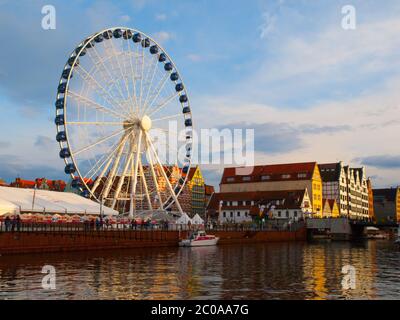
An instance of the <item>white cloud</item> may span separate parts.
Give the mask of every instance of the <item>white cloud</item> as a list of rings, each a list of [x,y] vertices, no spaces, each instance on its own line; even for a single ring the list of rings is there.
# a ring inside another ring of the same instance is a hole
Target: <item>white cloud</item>
[[[155,32],[153,36],[155,40],[162,44],[164,44],[175,37],[174,34],[171,33],[166,31],[162,31],[158,32]]]
[[[130,16],[126,15],[122,15],[120,18],[121,21],[124,22],[129,22],[131,20]]]
[[[163,21],[167,20],[167,15],[164,13],[159,13],[155,15],[155,20],[158,21]]]

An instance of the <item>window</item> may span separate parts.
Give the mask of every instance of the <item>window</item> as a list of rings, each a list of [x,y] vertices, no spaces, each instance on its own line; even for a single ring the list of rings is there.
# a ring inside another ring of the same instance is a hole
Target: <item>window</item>
[[[223,217],[226,218],[226,212],[223,212]]]
[[[271,176],[270,178],[270,175],[263,175],[262,177],[261,175],[261,180],[265,180],[263,181],[267,180],[270,180]]]
[[[242,181],[250,181],[251,179],[251,177],[249,176],[244,176],[246,177],[242,177]]]
[[[237,217],[240,217],[241,215],[239,211],[237,213]]]
[[[305,173],[298,173],[298,178],[306,178],[307,176],[307,174]]]
[[[233,212],[230,212],[230,217],[233,217]]]
[[[288,179],[292,176],[289,174],[284,174],[280,177],[282,177],[282,179]]]
[[[286,217],[289,218],[289,211],[286,211]]]
[[[297,211],[294,211],[294,217],[297,217]]]
[[[235,180],[235,178],[233,177],[228,177],[227,180],[227,182],[234,182]]]
[[[248,212],[246,210],[245,215],[245,217],[248,217]]]
[[[278,217],[281,217],[281,211],[278,211]]]

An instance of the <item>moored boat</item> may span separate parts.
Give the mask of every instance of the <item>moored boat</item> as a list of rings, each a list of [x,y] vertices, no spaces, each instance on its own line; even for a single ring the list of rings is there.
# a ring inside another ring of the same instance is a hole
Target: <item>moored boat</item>
[[[219,238],[214,235],[207,235],[205,231],[199,231],[194,233],[187,239],[181,240],[179,243],[180,246],[188,247],[201,246],[214,246],[218,243],[219,239]]]

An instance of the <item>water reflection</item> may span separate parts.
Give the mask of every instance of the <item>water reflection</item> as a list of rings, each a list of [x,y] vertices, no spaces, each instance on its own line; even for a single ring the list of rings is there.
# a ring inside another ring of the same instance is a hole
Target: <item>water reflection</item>
[[[197,248],[159,248],[81,253],[22,256],[0,256],[0,299],[7,299],[255,299],[357,299],[400,298],[399,271],[400,252],[387,241],[370,241],[356,244],[345,242],[293,243],[276,243],[257,245],[239,245]],[[57,272],[56,291],[41,289],[42,276],[41,270],[44,265],[53,265]],[[344,265],[353,265],[356,269],[356,290],[344,290],[341,285],[342,277],[341,270]]]

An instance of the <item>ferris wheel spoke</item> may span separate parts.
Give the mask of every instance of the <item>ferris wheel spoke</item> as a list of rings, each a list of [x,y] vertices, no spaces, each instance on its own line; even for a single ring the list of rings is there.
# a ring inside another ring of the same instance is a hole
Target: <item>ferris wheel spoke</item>
[[[124,125],[124,122],[117,122],[113,121],[109,122],[93,121],[67,121],[69,122],[65,122],[69,125],[83,125],[88,126],[92,125],[101,126],[112,126],[116,125],[119,126]]]
[[[132,175],[133,179],[131,186],[131,192],[130,199],[131,197],[130,210],[130,217],[132,217],[134,208],[134,199],[136,195],[137,181],[138,175],[138,171],[139,159],[141,151],[141,143],[143,131],[141,130],[140,130],[136,145],[136,151],[135,156],[136,156]],[[131,150],[132,154],[135,150]],[[133,146],[130,147],[133,148]]]
[[[105,200],[108,196],[112,185],[113,184],[115,175],[119,165],[122,153],[125,147],[125,144],[122,144],[118,151],[112,167],[110,172],[107,178],[104,188],[101,193],[102,196]]]
[[[159,111],[180,94],[178,91],[177,93],[175,93],[166,99],[161,103],[159,105],[155,106],[155,109],[149,113],[149,117],[150,116],[158,112]]]
[[[96,174],[103,166],[108,160],[112,158],[112,156],[115,152],[115,151],[122,142],[123,137],[120,140],[115,143],[110,147],[108,149],[96,162],[83,176],[83,177],[87,177],[89,180],[93,178]]]
[[[173,115],[160,118],[152,119],[152,122],[160,121],[165,120],[171,119],[175,118],[182,117],[182,114],[180,113]]]
[[[104,63],[106,59],[103,60],[99,55],[97,51],[96,47],[93,47],[94,51],[96,54],[98,58],[94,60],[94,58],[90,52],[92,51],[90,50],[88,51],[88,55],[92,61],[93,62],[93,66],[89,73],[91,75],[94,70],[92,69],[96,69],[99,75],[100,74],[101,75],[105,85],[110,88],[112,85],[117,83],[117,78],[113,77]],[[108,81],[103,74],[103,70],[102,69],[107,72],[110,79]],[[119,90],[119,93],[122,99],[126,99],[123,95],[121,90]],[[113,94],[113,98],[117,99],[117,98],[116,96],[115,98]],[[101,69],[99,65],[101,65]]]
[[[114,209],[116,204],[123,185],[125,181],[125,178],[127,174],[128,169],[132,159],[133,155],[132,153],[129,153],[129,155],[127,155],[125,163],[122,174],[119,178],[118,184],[114,194],[114,197],[112,203],[111,208]]]
[[[91,81],[91,82],[95,84],[97,88],[101,90],[102,93],[103,91],[103,95],[96,89],[95,89],[99,94],[103,96],[103,98],[111,105],[116,104],[122,109],[120,110],[124,110],[124,108],[119,102],[115,100],[115,97],[111,96],[111,95],[101,84],[100,85],[96,79],[94,79],[92,75],[88,73],[88,71],[82,67],[83,66],[78,65],[79,70],[83,70],[82,71]],[[110,98],[106,98],[104,95],[104,94],[109,97]],[[128,115],[124,113],[126,116]]]
[[[147,89],[146,97],[143,103],[143,106],[147,106],[146,105],[148,101],[150,92],[153,87],[154,83],[154,79],[155,75],[157,72],[158,60],[156,59],[154,59],[153,65],[153,69],[152,76]]]
[[[144,70],[145,61],[144,54],[144,49],[142,46],[142,60],[141,75],[140,92],[139,101],[140,107],[142,107],[142,103],[143,87]]]
[[[145,105],[144,108],[142,115],[144,115],[147,111],[150,107],[151,108],[154,103],[158,98],[162,91],[166,83],[169,78],[169,77],[168,73],[166,73],[160,82],[161,84],[158,89],[154,96],[154,97],[149,104]]]
[[[103,112],[111,115],[119,119],[123,118],[125,117],[121,114],[113,110],[109,109],[102,105],[89,98],[75,92],[71,90],[69,92],[70,96],[80,102],[82,102],[87,105],[87,106],[92,107],[97,110],[103,111]]]
[[[135,110],[138,103],[136,95],[136,79],[135,81],[136,72],[133,67],[132,59],[130,58],[130,54],[132,53],[130,41],[128,41],[128,47],[129,49],[128,58],[131,69],[131,73],[132,89],[132,96],[131,113],[137,115],[134,111]]]
[[[75,152],[74,153],[75,156],[96,146],[118,135],[124,132],[125,130],[125,128],[124,128],[120,130],[95,142],[88,145],[80,149]]]
[[[127,92],[127,96],[123,96],[130,98],[130,90],[129,90],[127,81],[123,70],[121,66],[120,61],[119,59],[116,59],[117,63],[118,66],[120,71],[120,75],[125,85],[126,90]],[[114,41],[110,41],[113,53],[116,55],[117,51],[113,42]],[[124,54],[122,49],[122,51],[121,50],[123,56]]]
[[[175,193],[167,175],[162,164],[159,159],[158,155],[147,133],[145,131],[145,137],[147,140],[149,145],[155,156],[155,159],[159,166],[160,166],[160,170],[166,182],[167,187],[169,190],[177,206],[180,213],[183,214],[183,210],[182,209]]]
[[[127,136],[122,138],[118,145],[107,157],[100,166],[97,167],[91,175],[89,179],[93,179],[95,175],[103,165],[107,162],[107,163],[103,168],[101,172],[98,177],[97,177],[94,185],[91,190],[92,194],[94,194],[106,172],[114,159],[113,157],[117,152],[117,155],[122,148],[123,150],[123,146],[128,138]],[[92,169],[88,172],[92,171],[93,167]],[[89,176],[89,173],[86,175]]]

